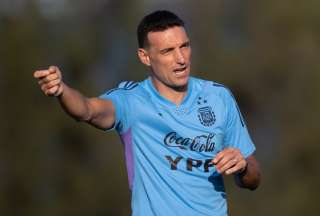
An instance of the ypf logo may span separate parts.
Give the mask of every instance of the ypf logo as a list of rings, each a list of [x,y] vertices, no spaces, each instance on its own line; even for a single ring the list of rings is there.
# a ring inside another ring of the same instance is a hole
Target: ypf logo
[[[215,123],[216,119],[215,115],[210,106],[206,106],[198,109],[198,117],[201,124],[207,127],[211,126]]]

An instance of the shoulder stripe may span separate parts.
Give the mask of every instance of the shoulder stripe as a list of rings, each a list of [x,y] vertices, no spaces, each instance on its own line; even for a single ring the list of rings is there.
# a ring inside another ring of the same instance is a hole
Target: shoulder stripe
[[[240,120],[242,127],[246,126],[245,125],[243,117],[240,111],[240,109],[233,94],[231,90],[225,86],[225,85],[213,82],[213,86],[217,87],[221,87],[226,89],[229,93],[233,99],[235,103],[236,107]]]
[[[137,82],[131,81],[127,83],[125,87],[125,89],[128,89],[129,90],[137,86],[139,84]]]
[[[133,82],[134,81],[127,81],[124,86],[125,89],[129,87]]]
[[[230,90],[224,85],[219,83],[213,82],[213,86],[226,88],[229,92]]]
[[[118,86],[117,88],[109,89],[111,90],[107,91],[106,95],[107,93],[107,95],[113,92],[113,91],[120,90],[129,90],[133,89],[139,85],[139,83],[138,82],[128,81],[123,81],[125,82],[121,82]]]
[[[114,88],[109,90],[105,93],[108,95],[114,91],[120,89],[118,88]]]
[[[130,90],[138,86],[140,84],[136,82],[132,82],[127,88],[126,90]]]

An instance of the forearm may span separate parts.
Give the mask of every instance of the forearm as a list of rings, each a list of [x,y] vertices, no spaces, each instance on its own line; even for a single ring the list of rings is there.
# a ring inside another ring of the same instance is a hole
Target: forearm
[[[79,92],[77,90],[73,89],[66,85],[66,84],[62,83],[63,87],[63,92],[58,97],[58,99],[65,112],[75,119],[79,121],[89,121],[91,117],[92,116],[88,99]]]
[[[88,98],[84,96],[76,90],[71,88],[65,84],[62,80],[62,76],[61,72],[58,67],[54,66],[50,66],[49,69],[43,70],[39,70],[34,72],[34,76],[38,81],[39,86],[40,84],[41,89],[45,95],[57,97],[61,105],[67,114],[68,114],[78,121],[85,121],[90,124],[98,128],[105,129],[112,127],[115,121],[115,110],[112,101],[96,98]]]
[[[236,174],[235,175],[235,179],[236,183],[239,187],[246,188],[251,189],[249,190],[254,190],[259,186],[261,179],[261,175],[259,165],[255,158],[252,156],[251,156],[247,158],[247,164],[246,168],[243,172]]]

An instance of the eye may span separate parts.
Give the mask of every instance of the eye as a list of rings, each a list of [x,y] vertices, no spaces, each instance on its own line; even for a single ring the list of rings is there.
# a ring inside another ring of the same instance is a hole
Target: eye
[[[190,47],[190,42],[186,42],[184,43],[179,47],[182,48]]]
[[[169,52],[173,51],[173,48],[167,48],[162,50],[161,49],[160,53],[165,55],[166,54],[171,53]]]

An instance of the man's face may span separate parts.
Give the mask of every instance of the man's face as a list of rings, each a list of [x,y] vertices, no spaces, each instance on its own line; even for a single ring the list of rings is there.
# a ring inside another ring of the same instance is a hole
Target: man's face
[[[190,65],[191,49],[189,39],[183,27],[173,27],[164,31],[158,32],[149,32],[147,36],[148,38],[148,46],[144,49],[139,49],[138,53],[141,61],[145,64],[151,67],[152,71],[152,76],[153,80],[156,85],[164,85],[171,88],[177,89],[181,89],[187,85],[190,72]]]

